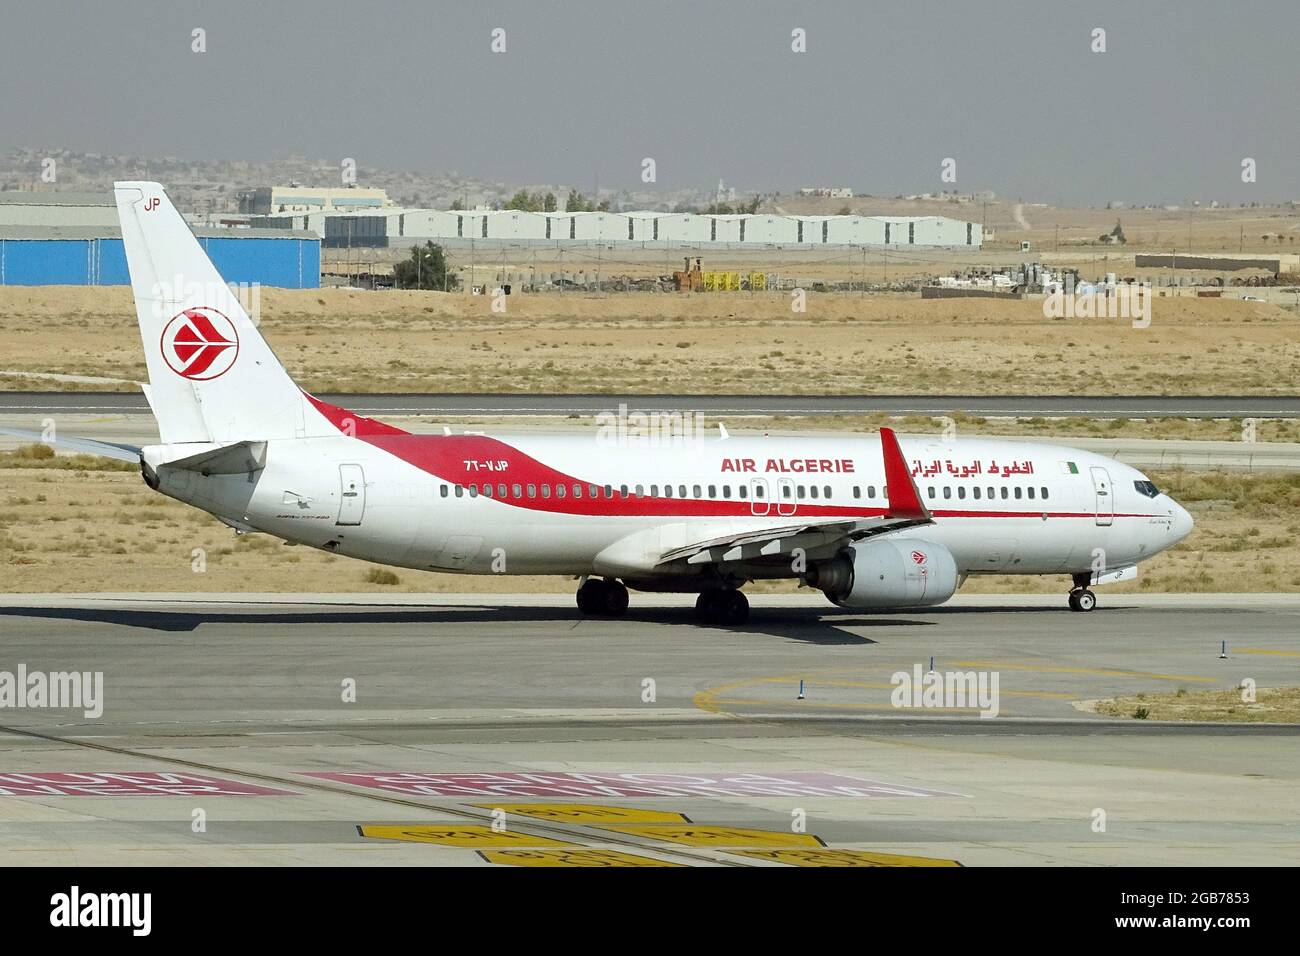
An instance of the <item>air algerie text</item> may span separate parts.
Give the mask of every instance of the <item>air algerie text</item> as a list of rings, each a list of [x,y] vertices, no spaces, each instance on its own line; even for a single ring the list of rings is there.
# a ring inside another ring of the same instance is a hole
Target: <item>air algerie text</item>
[[[722,460],[721,472],[757,473],[761,471],[765,473],[855,473],[855,465],[852,459],[774,458],[759,460],[748,458],[726,458]]]

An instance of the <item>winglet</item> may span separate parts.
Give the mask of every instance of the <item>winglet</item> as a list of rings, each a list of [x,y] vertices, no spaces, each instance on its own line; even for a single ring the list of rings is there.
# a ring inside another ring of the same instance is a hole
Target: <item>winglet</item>
[[[931,516],[922,501],[893,430],[883,426],[880,431],[886,486],[888,494],[888,517],[929,521]]]

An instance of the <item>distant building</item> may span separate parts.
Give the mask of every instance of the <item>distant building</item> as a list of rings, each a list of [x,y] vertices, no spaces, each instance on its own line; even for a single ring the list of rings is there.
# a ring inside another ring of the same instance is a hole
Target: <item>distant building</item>
[[[836,246],[902,246],[981,247],[987,233],[977,223],[937,216],[920,217],[848,215],[838,216],[787,216],[772,214],[716,214],[678,213],[644,210],[625,212],[530,212],[515,210],[465,210],[447,211],[387,207],[370,210],[298,213],[249,218],[249,226],[311,230],[323,236],[325,248],[406,247],[416,241],[432,240],[453,248],[473,242],[524,244],[577,244],[630,242],[667,247],[716,245],[720,247],[829,245]]]
[[[115,201],[111,193],[9,192],[0,192],[0,285],[122,285],[129,284]],[[289,288],[318,288],[320,283],[320,241],[316,233],[283,229],[194,228],[195,234],[226,282]]]
[[[376,208],[390,206],[386,190],[355,187],[316,187],[292,185],[256,188],[240,191],[237,195],[240,213],[248,215],[267,215],[321,211],[353,212],[360,208]]]
[[[19,286],[58,285],[129,285],[125,253],[119,227],[85,227],[0,226],[0,285]],[[285,288],[318,288],[320,284],[320,240],[315,234],[288,230],[196,229],[194,234],[226,283]]]

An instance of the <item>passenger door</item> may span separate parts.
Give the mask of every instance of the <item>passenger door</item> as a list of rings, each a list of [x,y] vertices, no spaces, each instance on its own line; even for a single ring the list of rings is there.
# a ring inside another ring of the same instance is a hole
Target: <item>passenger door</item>
[[[754,478],[749,481],[751,504],[751,513],[756,516],[765,516],[769,514],[771,505],[768,495],[768,485],[766,480],[761,478]]]
[[[1113,523],[1114,507],[1111,483],[1108,471],[1104,467],[1095,466],[1090,469],[1094,488],[1095,510],[1096,522],[1097,526],[1109,526]]]

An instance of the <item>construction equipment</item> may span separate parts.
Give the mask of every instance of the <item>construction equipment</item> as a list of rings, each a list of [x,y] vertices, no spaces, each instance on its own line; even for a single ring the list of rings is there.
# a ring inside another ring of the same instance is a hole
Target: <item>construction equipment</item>
[[[684,258],[684,270],[673,272],[673,284],[677,291],[701,291],[703,287],[702,262],[700,257],[696,257],[694,265],[692,268],[690,256]]]

